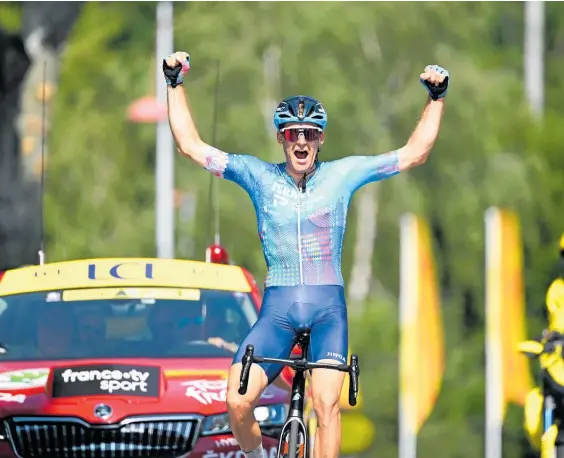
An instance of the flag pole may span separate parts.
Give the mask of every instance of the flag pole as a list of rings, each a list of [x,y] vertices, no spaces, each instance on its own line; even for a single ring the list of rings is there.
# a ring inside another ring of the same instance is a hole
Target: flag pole
[[[409,350],[413,340],[417,337],[405,331],[409,326],[409,321],[416,319],[417,309],[417,299],[419,290],[417,270],[418,266],[417,225],[415,214],[404,214],[400,220],[400,318],[400,359],[399,363],[400,371],[399,407],[398,411],[399,427],[398,452],[400,458],[416,458],[417,450],[417,435],[415,425],[414,416],[417,411],[417,400],[411,385],[414,381],[409,379],[409,368],[414,362],[410,357],[414,354]]]
[[[502,450],[503,398],[503,378],[502,368],[500,312],[501,308],[500,299],[500,281],[501,241],[500,232],[501,216],[498,208],[490,207],[485,214],[486,250],[486,339],[486,369],[485,388],[486,394],[485,451],[485,458],[501,458]]]

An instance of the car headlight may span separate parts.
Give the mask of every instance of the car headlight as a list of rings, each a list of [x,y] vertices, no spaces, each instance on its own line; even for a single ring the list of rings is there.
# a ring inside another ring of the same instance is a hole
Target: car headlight
[[[287,415],[288,407],[286,404],[275,404],[277,405],[260,406],[256,407],[254,411],[255,418],[261,427],[267,427],[283,425]],[[231,432],[229,422],[229,418],[227,413],[216,415],[207,417],[204,421],[201,435],[210,435],[223,434]]]
[[[206,418],[204,421],[201,435],[210,435],[226,433],[230,432],[229,418],[227,414],[222,414],[218,415],[214,415]]]
[[[254,409],[254,414],[256,419],[260,426],[272,426],[283,425],[286,419],[288,408],[287,404],[274,404],[276,405],[259,406]]]

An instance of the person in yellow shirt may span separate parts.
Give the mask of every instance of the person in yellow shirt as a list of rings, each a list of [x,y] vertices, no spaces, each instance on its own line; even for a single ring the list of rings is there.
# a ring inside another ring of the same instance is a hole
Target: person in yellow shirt
[[[546,305],[548,313],[548,331],[564,334],[564,271],[551,283],[547,291],[546,298]],[[564,261],[564,232],[560,239],[559,247],[560,249],[560,257],[563,263]]]

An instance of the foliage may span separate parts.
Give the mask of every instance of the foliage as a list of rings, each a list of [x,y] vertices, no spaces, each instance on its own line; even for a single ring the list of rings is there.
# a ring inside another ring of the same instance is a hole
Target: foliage
[[[224,150],[256,154],[267,161],[283,158],[260,109],[272,86],[263,75],[264,55],[275,46],[281,50],[281,82],[274,89],[276,99],[295,93],[309,93],[322,100],[329,113],[328,137],[321,156],[328,160],[351,154],[374,154],[404,145],[426,98],[417,77],[426,64],[438,63],[451,71],[451,87],[441,134],[427,165],[380,184],[378,235],[374,260],[375,282],[366,316],[352,325],[351,336],[362,357],[366,408],[377,427],[377,440],[369,456],[393,457],[397,452],[397,323],[399,216],[406,211],[418,212],[432,221],[447,333],[447,373],[437,408],[419,435],[420,456],[475,457],[483,453],[484,405],[484,212],[492,204],[516,209],[522,219],[526,253],[526,282],[531,336],[541,329],[544,292],[556,261],[558,239],[563,230],[560,204],[564,179],[562,85],[562,5],[547,3],[547,108],[544,124],[533,121],[525,104],[522,78],[523,4],[514,2],[421,3],[369,2],[352,3],[327,2],[175,2],[175,49],[190,51],[193,65],[185,84],[202,138],[211,142],[216,61],[221,61],[221,79],[216,146]],[[94,256],[154,256],[154,176],[155,126],[128,123],[126,116],[128,105],[141,96],[154,94],[156,66],[154,55],[154,3],[92,3],[87,4],[64,53],[51,133],[46,206],[49,260]],[[221,180],[216,188],[220,190],[222,240],[235,260],[262,278],[265,268],[256,231],[255,213],[245,192],[232,183]],[[176,188],[196,197],[195,220],[177,224],[177,236],[193,242],[180,255],[201,259],[210,237],[209,175],[185,159],[176,158]],[[526,456],[520,428],[520,408],[510,410],[505,430],[505,456]],[[344,271],[348,276],[355,229],[352,206],[345,246]],[[17,21],[17,13],[0,3],[0,16]]]

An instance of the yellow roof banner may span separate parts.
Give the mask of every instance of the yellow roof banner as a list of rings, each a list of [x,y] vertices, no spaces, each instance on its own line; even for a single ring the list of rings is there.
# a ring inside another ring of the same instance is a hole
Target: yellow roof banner
[[[168,287],[150,288],[135,288],[128,287],[124,288],[107,288],[77,289],[65,290],[62,294],[62,300],[66,302],[71,301],[111,300],[137,300],[148,299],[181,300],[198,301],[201,296],[201,291],[197,289],[167,288]]]
[[[121,288],[126,286],[207,289],[242,292],[250,292],[251,288],[241,268],[236,266],[174,259],[136,258],[109,258],[105,259],[89,259],[51,263],[40,266],[29,266],[6,271],[0,281],[0,296],[38,291],[78,289],[106,288],[110,287]]]

